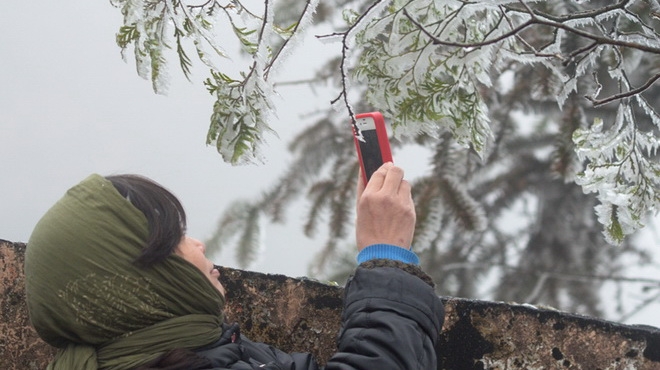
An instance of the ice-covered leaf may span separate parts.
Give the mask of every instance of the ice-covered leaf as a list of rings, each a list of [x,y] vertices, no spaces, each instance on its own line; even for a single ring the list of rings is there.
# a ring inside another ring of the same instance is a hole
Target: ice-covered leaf
[[[574,140],[579,157],[586,161],[586,169],[575,178],[577,183],[582,186],[585,192],[596,192],[601,205],[596,208],[600,221],[605,227],[604,232],[608,240],[618,244],[626,236],[643,227],[643,218],[650,212],[657,212],[660,206],[660,195],[657,190],[660,186],[660,173],[655,158],[660,142],[657,137],[649,132],[643,132],[637,129],[630,104],[621,104],[618,111],[615,122],[605,129],[602,120],[598,120],[590,129],[577,130],[574,135]]]

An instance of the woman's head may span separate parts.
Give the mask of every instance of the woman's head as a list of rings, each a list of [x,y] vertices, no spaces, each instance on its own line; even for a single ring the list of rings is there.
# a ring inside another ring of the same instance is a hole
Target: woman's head
[[[136,265],[142,268],[148,268],[158,263],[174,253],[178,255],[199,269],[224,296],[224,287],[218,282],[219,272],[212,262],[205,257],[206,248],[202,241],[186,236],[186,216],[182,204],[172,193],[157,183],[145,177],[137,175],[120,175],[106,176],[106,179],[112,183],[119,193],[144,214],[148,224],[148,240],[140,255],[135,261]]]
[[[212,322],[221,322],[224,298],[213,282],[209,282],[210,271],[199,271],[199,267],[178,253],[179,245],[185,241],[185,215],[180,203],[172,194],[150,180],[132,175],[111,176],[107,178],[97,175],[92,175],[68,191],[38,222],[28,242],[25,265],[27,300],[31,320],[41,337],[51,344],[60,347],[73,343],[97,346],[127,334],[141,332],[159,323],[202,315],[212,317]],[[136,267],[136,261],[148,268]],[[212,326],[211,331],[215,337],[216,328]]]
[[[145,268],[161,261],[173,253],[185,235],[186,229],[186,216],[183,207],[178,199],[173,194],[163,187],[150,179],[136,175],[115,175],[106,177],[123,197],[129,201],[139,210],[143,213],[147,220],[148,228],[148,237],[147,242],[139,257],[135,261],[136,265]]]

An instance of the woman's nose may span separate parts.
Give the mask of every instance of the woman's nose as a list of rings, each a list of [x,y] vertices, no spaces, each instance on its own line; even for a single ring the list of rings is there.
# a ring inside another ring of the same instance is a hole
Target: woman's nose
[[[205,244],[201,241],[197,239],[193,238],[191,238],[193,242],[196,245],[201,248],[203,253],[207,252],[206,251],[206,247]]]

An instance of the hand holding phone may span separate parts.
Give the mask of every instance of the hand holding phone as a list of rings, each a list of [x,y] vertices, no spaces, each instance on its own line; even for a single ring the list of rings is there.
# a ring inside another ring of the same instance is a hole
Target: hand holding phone
[[[383,164],[387,162],[392,162],[392,158],[388,136],[383,117],[380,112],[372,112],[368,113],[362,113],[355,116],[356,122],[353,126],[354,140],[365,185],[369,180],[374,172]]]
[[[369,183],[365,184],[362,178],[358,182],[356,216],[356,244],[359,252],[370,245],[379,244],[387,244],[409,249],[413,240],[416,218],[414,202],[411,193],[411,186],[404,178],[404,170],[390,163],[386,163],[377,170]]]

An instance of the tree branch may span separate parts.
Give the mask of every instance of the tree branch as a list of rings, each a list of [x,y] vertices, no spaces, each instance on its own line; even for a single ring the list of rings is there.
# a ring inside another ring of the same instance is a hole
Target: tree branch
[[[647,82],[637,88],[628,91],[623,93],[616,94],[606,98],[602,99],[596,99],[592,96],[585,96],[595,107],[602,105],[618,100],[640,94],[646,90],[654,84],[660,77],[660,72],[650,78]]]
[[[531,10],[528,5],[521,1],[520,1],[523,6],[527,9],[527,12],[532,11],[536,15],[552,20],[556,22],[563,22],[580,19],[587,18],[593,18],[599,15],[604,14],[611,11],[619,9],[625,9],[625,7],[631,0],[623,0],[621,2],[600,8],[594,10],[581,12],[576,13],[568,15],[557,16],[549,14],[536,10]],[[518,9],[507,8],[516,11],[521,11]]]
[[[277,59],[281,53],[286,47],[290,41],[298,31],[301,25],[303,19],[310,9],[311,5],[311,0],[306,0],[305,6],[296,23],[296,25],[293,30],[290,37],[286,39],[275,55],[271,59],[269,63],[267,64],[265,73],[264,74],[264,78],[267,79],[270,69]]]
[[[660,54],[660,48],[632,42],[618,40],[593,34],[579,29],[548,18],[544,15],[539,15],[526,4],[522,0],[521,2],[527,9],[526,13],[530,15],[530,19],[519,25],[507,32],[495,38],[478,42],[472,42],[466,43],[445,41],[441,40],[428,31],[424,26],[411,17],[409,13],[404,8],[404,13],[412,23],[431,39],[434,44],[448,46],[464,48],[476,48],[491,45],[516,35],[528,27],[535,25],[542,25],[563,30],[594,41],[599,44],[604,44],[608,45],[632,48],[655,54]],[[578,19],[576,18],[567,18],[570,19]],[[542,19],[538,17],[547,18]]]
[[[426,35],[430,38],[433,44],[438,45],[466,48],[476,48],[489,45],[494,44],[510,37],[514,36],[526,28],[534,23],[531,21],[527,21],[508,32],[492,39],[473,43],[464,43],[444,41],[440,40],[432,34],[422,25],[410,16],[410,15],[404,7],[404,13],[408,19]]]
[[[339,96],[331,101],[331,104],[335,104],[338,101],[343,98],[346,107],[349,113],[355,134],[359,134],[360,131],[355,120],[355,114],[348,100],[347,68],[346,64],[348,57],[347,53],[349,49],[347,41],[357,27],[371,12],[371,11],[384,0],[379,0],[372,3],[366,11],[361,14],[354,24],[350,26],[348,30],[342,33],[334,33],[333,36],[342,36],[342,54],[340,66],[342,91],[340,92]]]
[[[519,0],[522,5],[527,9],[527,13],[530,15],[531,19],[535,24],[544,25],[560,29],[597,42],[600,44],[606,44],[615,46],[628,47],[656,54],[660,54],[660,48],[656,47],[653,47],[642,44],[618,40],[606,37],[602,37],[579,29],[574,27],[568,26],[563,23],[564,21],[581,18],[585,18],[584,16],[569,18],[563,21],[556,21],[550,19],[546,20],[540,19],[536,12],[529,7],[523,0]],[[622,3],[616,4],[615,9],[620,7],[628,2],[628,0],[624,0]],[[601,13],[596,12],[594,16]]]

